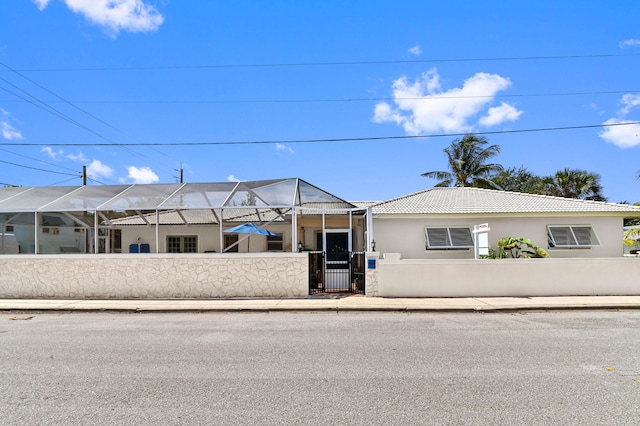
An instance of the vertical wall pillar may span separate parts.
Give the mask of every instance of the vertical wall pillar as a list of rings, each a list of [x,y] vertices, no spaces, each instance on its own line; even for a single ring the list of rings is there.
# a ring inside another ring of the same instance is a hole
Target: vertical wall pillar
[[[373,240],[374,242],[373,233],[372,209],[370,206],[369,206],[366,211],[366,251],[373,251]]]
[[[298,252],[298,247],[297,243],[298,239],[297,224],[297,212],[295,206],[292,209],[292,247],[291,251],[294,252]]]
[[[155,237],[156,253],[159,253],[159,226],[160,220],[159,215],[159,211],[160,210],[156,209],[156,213],[155,228]]]
[[[366,257],[365,286],[365,297],[377,297],[379,293],[378,288],[379,276],[378,272],[379,264],[379,252],[367,252]]]
[[[94,236],[93,253],[96,254],[99,252],[99,237],[98,220],[98,216],[97,211],[94,211]]]
[[[39,213],[36,211],[34,215],[35,220],[34,221],[34,254],[38,254],[39,250],[38,251],[39,243]]]
[[[224,246],[223,225],[223,210],[222,207],[219,211],[219,219],[218,217],[219,223],[219,235],[220,245],[219,252],[223,253],[225,248]]]

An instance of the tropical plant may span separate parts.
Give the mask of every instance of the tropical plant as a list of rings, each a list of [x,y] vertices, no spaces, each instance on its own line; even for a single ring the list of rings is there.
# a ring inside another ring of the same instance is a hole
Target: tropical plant
[[[450,171],[432,171],[421,174],[421,176],[441,180],[434,186],[439,187],[473,187],[502,189],[491,180],[491,176],[502,171],[503,167],[499,164],[487,163],[488,160],[500,153],[500,147],[497,145],[484,146],[489,143],[486,138],[469,134],[461,139],[457,139],[452,142],[450,146],[444,149],[448,162],[448,167]]]
[[[502,258],[548,258],[549,254],[542,248],[532,243],[530,239],[522,238],[504,237],[498,241],[497,245],[499,250],[497,257]]]
[[[640,239],[640,228],[631,228],[625,231],[624,230],[623,239],[623,243],[628,246],[631,247],[638,244]]]
[[[556,172],[553,176],[546,177],[542,179],[542,194],[547,195],[586,200],[604,201],[608,200],[602,194],[603,189],[600,183],[600,174],[589,172],[585,170],[565,168]]]
[[[503,170],[492,177],[491,180],[503,190],[516,192],[536,194],[541,194],[543,189],[543,178],[530,171],[523,166],[518,167],[520,168],[512,167]]]

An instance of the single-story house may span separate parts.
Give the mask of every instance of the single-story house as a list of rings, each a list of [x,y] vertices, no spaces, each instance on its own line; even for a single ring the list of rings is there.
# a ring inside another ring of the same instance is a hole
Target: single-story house
[[[474,226],[488,224],[490,246],[495,247],[502,237],[527,238],[534,244],[546,250],[552,258],[606,258],[623,256],[622,232],[624,219],[640,217],[640,207],[618,204],[467,187],[451,187],[447,188],[432,188],[378,203],[372,206],[373,237],[376,251],[386,254],[394,253],[405,259],[474,259]]]
[[[347,202],[303,180],[295,178],[244,182],[196,183],[29,188],[0,188],[0,278],[0,297],[127,298],[303,297],[316,293],[344,291],[387,297],[452,297],[640,294],[636,279],[640,264],[633,256],[623,257],[623,219],[640,217],[640,207],[473,188],[434,188],[379,203]],[[549,252],[552,259],[475,260],[474,228],[479,225],[488,233],[487,243],[494,247],[502,237],[525,237]],[[229,233],[235,226],[251,222],[268,231],[269,235]],[[21,245],[17,255],[14,241]],[[518,277],[505,280],[496,277]]]

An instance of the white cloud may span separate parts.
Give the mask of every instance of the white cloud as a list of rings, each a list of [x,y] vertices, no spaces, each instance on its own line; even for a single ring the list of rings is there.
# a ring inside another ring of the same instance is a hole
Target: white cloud
[[[90,161],[84,156],[85,155],[81,152],[80,151],[77,155],[73,154],[68,154],[66,157],[71,160],[86,163]]]
[[[9,140],[22,139],[22,133],[17,130],[11,126],[12,125],[5,121],[1,121],[3,122],[0,122],[0,128],[3,138]]]
[[[598,135],[606,141],[615,145],[621,148],[628,148],[640,145],[640,124],[624,124],[627,123],[635,123],[635,121],[611,119],[602,124],[609,125],[614,125],[612,126],[606,127]]]
[[[373,121],[378,123],[393,122],[402,126],[407,134],[421,134],[440,131],[459,133],[470,131],[472,127],[470,120],[475,117],[492,102],[499,91],[507,89],[512,83],[509,79],[496,74],[478,73],[464,81],[463,87],[446,90],[442,90],[439,74],[435,68],[423,74],[420,78],[410,83],[405,75],[392,84],[395,108],[383,101],[375,106]],[[507,104],[503,104],[486,118],[487,125],[494,125],[508,119],[515,120],[522,112]],[[502,121],[498,120],[499,112],[503,114]]]
[[[133,183],[140,184],[147,184],[154,183],[159,181],[159,177],[148,167],[143,167],[139,168],[131,165],[128,169],[128,174],[127,178],[133,181]]]
[[[625,116],[635,107],[640,105],[640,95],[626,94],[622,97],[621,102],[624,106],[619,112],[620,116]]]
[[[43,152],[47,154],[50,158],[54,160],[58,160],[62,157],[63,153],[63,150],[54,151],[51,147],[46,147],[46,146],[41,149],[41,152]]]
[[[11,140],[22,139],[22,133],[14,128],[10,122],[11,118],[10,113],[1,108],[0,109],[0,133],[5,140]]]
[[[94,178],[99,177],[111,177],[115,171],[108,166],[103,164],[98,160],[93,160],[87,167],[87,176]]]
[[[513,106],[504,102],[502,102],[500,106],[494,107],[489,108],[487,115],[483,117],[479,120],[479,124],[488,127],[497,125],[507,121],[516,121],[520,116],[524,112],[518,110]]]
[[[290,153],[294,153],[294,150],[291,148],[283,144],[279,143],[275,144],[276,151],[287,151]]]
[[[227,181],[232,182],[240,182],[240,179],[237,178],[233,175],[228,175],[227,177]]]
[[[141,0],[61,0],[75,13],[80,14],[93,23],[107,28],[117,34],[121,30],[133,32],[143,32],[156,30],[162,23],[164,18],[157,9]],[[41,11],[47,6],[50,0],[32,0]]]
[[[620,100],[622,106],[617,113],[618,117],[607,120],[602,124],[610,126],[604,128],[598,135],[607,142],[611,143],[621,148],[628,148],[640,145],[640,124],[636,124],[638,120],[628,120],[624,118],[636,107],[640,105],[640,95],[626,94]]]
[[[418,45],[416,45],[408,49],[408,53],[412,55],[417,56],[421,55],[422,53],[421,47]]]
[[[33,2],[38,8],[38,9],[42,11],[48,4],[50,0],[33,0]]]
[[[619,43],[619,47],[622,48],[624,48],[632,46],[636,46],[640,45],[640,40],[636,39],[629,39]]]

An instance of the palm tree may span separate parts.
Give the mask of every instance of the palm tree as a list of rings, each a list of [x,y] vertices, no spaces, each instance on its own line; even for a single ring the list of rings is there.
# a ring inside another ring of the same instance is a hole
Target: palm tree
[[[565,168],[556,172],[555,175],[543,178],[543,194],[547,195],[578,199],[601,201],[607,200],[602,194],[603,189],[600,183],[600,175],[596,173],[592,173],[585,170]]]
[[[487,160],[499,154],[501,148],[497,145],[492,145],[485,147],[489,142],[486,138],[469,134],[461,139],[454,140],[449,147],[445,148],[444,151],[447,157],[450,171],[432,171],[421,174],[421,176],[441,180],[434,186],[439,187],[447,187],[451,186],[460,187],[474,187],[502,189],[491,180],[491,176],[502,171],[504,168],[500,165],[491,163],[487,164]]]
[[[543,179],[542,177],[534,174],[523,166],[518,167],[520,168],[512,167],[507,168],[491,177],[491,180],[502,189],[506,191],[534,194],[542,194],[543,184],[542,186]]]

